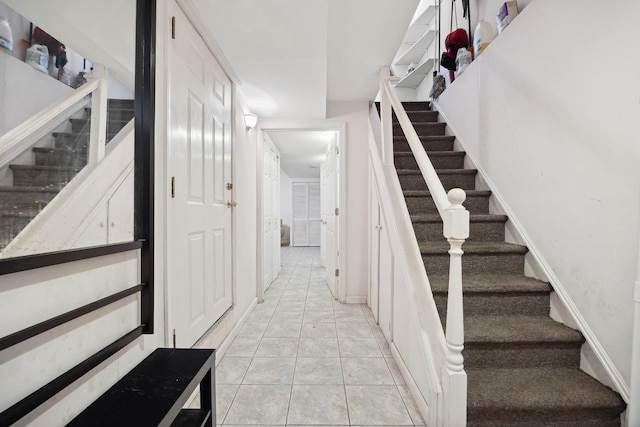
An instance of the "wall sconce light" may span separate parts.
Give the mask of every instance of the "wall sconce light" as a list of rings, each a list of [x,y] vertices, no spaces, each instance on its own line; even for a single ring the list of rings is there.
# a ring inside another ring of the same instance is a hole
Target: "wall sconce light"
[[[244,119],[247,130],[251,130],[252,129],[256,126],[258,118],[255,114],[248,113],[244,115]]]

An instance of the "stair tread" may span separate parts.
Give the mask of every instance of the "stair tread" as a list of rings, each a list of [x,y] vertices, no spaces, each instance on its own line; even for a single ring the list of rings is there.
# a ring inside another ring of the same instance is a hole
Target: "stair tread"
[[[1,212],[0,214],[0,218],[26,218],[28,219],[33,218],[41,211],[39,210],[20,210],[22,211],[6,212]]]
[[[438,156],[443,157],[447,156],[464,157],[467,153],[463,151],[425,151],[430,156],[434,156],[434,157]],[[414,155],[412,151],[396,151],[393,156],[402,157],[413,157]]]
[[[57,166],[35,165],[21,165],[13,164],[9,167],[15,170],[26,170],[49,171],[79,171],[83,168],[80,167],[66,166]]]
[[[621,413],[624,409],[624,403],[618,394],[585,373],[576,369],[566,368],[533,368],[529,369],[467,369],[468,383],[468,409],[473,410],[485,408],[494,408],[506,413],[515,410],[530,410],[553,411],[563,409],[609,409]]]
[[[477,174],[477,169],[436,169],[436,173],[440,175],[472,175]],[[418,169],[398,169],[397,172],[398,175],[421,175],[421,171]]]
[[[403,190],[403,195],[406,197],[431,197],[431,192],[427,190]],[[467,197],[474,196],[489,196],[492,194],[490,190],[464,190],[467,196]]]
[[[58,193],[62,187],[57,187],[53,186],[49,187],[33,186],[0,186],[0,192],[30,192],[53,193]]]
[[[464,323],[465,333],[465,344],[476,343],[523,343],[561,342],[584,343],[584,338],[580,333],[544,315],[467,315]]]
[[[55,137],[62,136],[84,137],[88,136],[87,135],[87,133],[77,132],[54,132],[51,134]]]
[[[528,248],[526,246],[503,242],[481,242],[467,241],[463,244],[462,248],[465,254],[513,254],[524,254],[528,252]],[[433,241],[422,241],[418,243],[421,253],[425,255],[435,254],[448,254],[450,247],[449,242]]]
[[[431,140],[455,140],[455,136],[447,135],[419,135],[419,138],[424,142]],[[406,137],[403,135],[394,135],[392,139],[400,141],[405,141]]]
[[[44,153],[62,153],[75,154],[79,154],[79,152],[73,149],[66,147],[33,147],[32,150],[33,152]]]
[[[470,222],[484,222],[505,222],[509,219],[506,215],[490,214],[476,214],[470,213]],[[425,222],[442,223],[442,219],[439,214],[435,213],[436,214],[415,214],[410,216],[412,222]]]
[[[542,281],[519,274],[499,274],[479,273],[463,274],[463,288],[464,292],[480,293],[482,292],[491,293],[503,292],[518,293],[544,292],[548,293],[552,290],[550,285],[546,282]],[[429,280],[431,287],[433,293],[446,293],[448,290],[448,275],[429,274]]]

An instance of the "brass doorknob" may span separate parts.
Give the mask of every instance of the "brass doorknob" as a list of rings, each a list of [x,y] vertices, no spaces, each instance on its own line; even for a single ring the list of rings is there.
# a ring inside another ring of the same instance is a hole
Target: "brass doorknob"
[[[232,207],[236,207],[237,206],[237,202],[235,201],[227,201],[227,207],[232,208]]]

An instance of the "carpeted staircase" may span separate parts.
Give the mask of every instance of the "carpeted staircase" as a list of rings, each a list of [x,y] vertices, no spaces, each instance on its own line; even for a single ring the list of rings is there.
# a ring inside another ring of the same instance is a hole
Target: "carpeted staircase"
[[[620,426],[620,413],[626,408],[619,395],[579,369],[580,349],[584,339],[580,333],[549,318],[551,288],[549,284],[524,276],[524,259],[527,247],[504,242],[506,216],[489,214],[490,191],[475,190],[476,170],[463,168],[465,152],[453,152],[454,136],[445,136],[445,123],[437,123],[437,112],[431,111],[428,103],[403,103],[446,190],[456,187],[464,189],[468,195],[464,206],[470,211],[470,236],[463,246],[463,276],[465,327],[465,348],[463,352],[468,381],[468,426]],[[395,164],[443,325],[446,313],[449,254],[449,245],[442,235],[442,223],[400,126],[394,121],[394,142]]]
[[[70,119],[71,132],[52,132],[51,147],[33,147],[34,164],[28,165],[13,164],[9,166],[13,175],[13,186],[0,186],[0,251],[10,243],[27,225],[87,163],[90,123],[90,109],[86,109],[84,113],[87,118],[83,119],[78,118]],[[133,100],[109,99],[107,105],[107,141],[111,140],[134,116]]]

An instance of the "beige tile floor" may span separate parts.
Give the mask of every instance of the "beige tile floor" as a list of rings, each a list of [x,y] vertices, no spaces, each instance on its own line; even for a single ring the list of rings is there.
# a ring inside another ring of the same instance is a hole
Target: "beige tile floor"
[[[307,426],[422,426],[424,422],[389,351],[387,344],[367,305],[341,304],[334,301],[324,280],[325,270],[320,265],[319,248],[301,248],[283,247],[282,252],[282,272],[266,292],[264,303],[257,306],[216,368],[217,424],[225,426]]]

